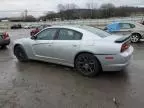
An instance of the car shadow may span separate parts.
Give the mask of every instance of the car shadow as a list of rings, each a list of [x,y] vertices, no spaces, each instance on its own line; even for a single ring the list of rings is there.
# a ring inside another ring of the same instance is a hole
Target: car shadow
[[[79,72],[75,70],[75,68],[70,67],[62,65],[51,63],[40,61],[31,60],[27,63],[23,63],[19,62],[16,63],[16,66],[18,69],[20,71],[24,69],[28,69],[29,67],[33,67],[35,69],[36,66],[39,66],[41,68],[46,68],[58,70],[62,70],[60,71],[58,71],[64,73],[68,71],[68,74],[72,74],[72,76],[81,76],[83,75],[79,74]],[[109,72],[104,71],[106,72],[99,72],[101,73],[97,76],[91,77],[88,78],[100,80],[102,79],[113,80],[125,79],[126,81],[128,78],[128,74],[127,70],[122,70],[124,71],[118,72],[119,71]]]
[[[7,46],[3,47],[0,46],[0,51],[7,50],[8,49]]]

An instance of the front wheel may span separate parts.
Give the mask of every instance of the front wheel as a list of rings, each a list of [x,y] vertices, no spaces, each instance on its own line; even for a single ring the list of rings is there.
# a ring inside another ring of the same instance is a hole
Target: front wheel
[[[28,58],[24,50],[21,46],[16,46],[14,49],[14,53],[17,59],[21,62],[27,62],[28,60]]]
[[[84,53],[79,55],[78,56],[75,61],[75,66],[76,70],[80,72],[81,74],[85,76],[92,77],[99,74],[100,72],[100,68],[101,70],[100,65],[100,64],[94,55],[88,53]]]
[[[132,44],[133,43],[136,43],[140,41],[140,35],[138,34],[132,34],[130,39],[131,39]]]

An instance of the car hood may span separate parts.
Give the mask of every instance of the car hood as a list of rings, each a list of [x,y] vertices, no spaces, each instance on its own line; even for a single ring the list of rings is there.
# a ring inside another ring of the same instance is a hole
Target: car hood
[[[28,38],[20,38],[22,39],[18,39],[14,41],[14,44],[21,43],[19,44],[23,43],[28,42],[32,39]]]

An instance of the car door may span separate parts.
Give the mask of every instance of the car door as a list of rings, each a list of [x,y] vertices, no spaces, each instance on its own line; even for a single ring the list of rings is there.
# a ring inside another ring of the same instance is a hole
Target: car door
[[[74,57],[79,50],[80,49],[80,45],[82,37],[82,33],[69,29],[62,28],[60,29],[59,30],[56,40],[54,40],[53,45],[54,52],[56,57],[54,58],[57,58],[56,61],[58,63],[71,66],[73,65],[73,61]]]
[[[36,35],[36,39],[33,40],[32,48],[34,56],[36,57],[36,59],[44,60],[48,60],[52,61],[54,56],[53,57],[54,53],[53,55],[53,50],[52,45],[53,47],[53,41],[54,37],[56,34],[58,29],[54,28],[49,28],[47,29],[46,29],[42,31]]]
[[[120,29],[118,34],[125,35],[130,35],[131,34],[133,29],[130,23],[120,23]]]

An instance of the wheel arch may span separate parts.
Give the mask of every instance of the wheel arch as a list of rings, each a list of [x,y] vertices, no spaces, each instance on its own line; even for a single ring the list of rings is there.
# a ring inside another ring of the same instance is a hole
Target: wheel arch
[[[138,34],[140,36],[140,40],[142,37],[141,33],[137,32],[134,32],[130,35]]]
[[[82,54],[86,53],[94,55],[94,53],[93,53],[89,51],[82,51],[78,53],[77,53],[74,58],[74,68],[75,66],[75,61],[77,57],[81,54]],[[96,54],[95,57],[99,64],[102,71],[102,66],[100,61],[96,56]]]
[[[20,46],[24,51],[26,53],[24,48],[21,44],[17,43],[18,44],[15,44],[13,48],[14,54],[15,56],[15,48],[18,46]]]

